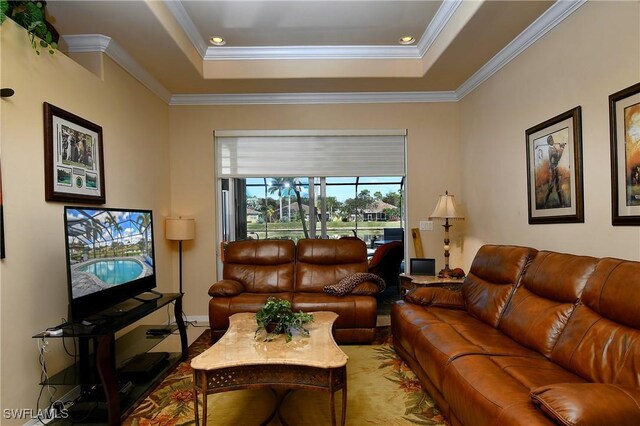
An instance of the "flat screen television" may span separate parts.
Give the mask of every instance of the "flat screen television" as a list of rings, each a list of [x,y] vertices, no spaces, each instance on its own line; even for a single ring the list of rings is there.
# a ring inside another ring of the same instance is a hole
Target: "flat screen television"
[[[142,299],[137,300],[133,298],[156,287],[156,283],[152,211],[148,210],[79,207],[65,206],[64,215],[69,303],[69,322],[76,323],[123,312],[142,304]]]

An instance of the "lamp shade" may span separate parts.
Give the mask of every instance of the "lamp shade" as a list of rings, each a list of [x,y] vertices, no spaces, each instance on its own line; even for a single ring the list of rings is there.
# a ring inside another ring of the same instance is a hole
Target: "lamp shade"
[[[433,212],[428,219],[464,219],[464,217],[457,212],[455,200],[453,195],[449,195],[446,191],[445,195],[441,195],[438,200],[437,204]]]
[[[177,240],[182,241],[187,240],[191,240],[195,238],[195,219],[173,218],[167,218],[165,222],[165,238],[169,240]]]

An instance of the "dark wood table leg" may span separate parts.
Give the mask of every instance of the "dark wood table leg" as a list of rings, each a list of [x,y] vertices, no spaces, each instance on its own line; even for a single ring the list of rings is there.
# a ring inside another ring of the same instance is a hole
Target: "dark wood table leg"
[[[207,376],[206,372],[201,374],[201,382],[202,398],[202,419],[203,423],[201,423],[205,426],[207,425]]]
[[[346,419],[347,399],[347,387],[346,374],[346,370],[344,374],[345,379],[344,384],[342,391],[342,409],[341,426],[345,426]]]
[[[107,333],[99,337],[96,352],[96,361],[98,373],[102,383],[104,393],[106,397],[106,401],[108,417],[108,422],[109,426],[115,426],[120,425],[120,401],[118,393],[118,388],[116,374],[114,366],[114,346],[115,338],[113,333]]]
[[[180,336],[181,342],[181,360],[183,361],[187,359],[188,353],[188,343],[186,330],[186,326],[183,319],[182,303],[183,295],[182,295],[175,301],[174,308],[174,315]]]
[[[198,398],[198,392],[199,390],[197,377],[198,379],[198,374],[196,370],[195,369],[193,374],[194,400],[194,407],[195,425],[198,426],[199,424],[199,417]]]

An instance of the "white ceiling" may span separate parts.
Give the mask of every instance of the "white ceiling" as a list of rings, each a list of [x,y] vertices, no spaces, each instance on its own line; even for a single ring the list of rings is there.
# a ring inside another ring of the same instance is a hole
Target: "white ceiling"
[[[50,0],[46,6],[52,22],[64,39],[62,44],[70,53],[98,51],[106,53],[161,97],[172,103],[186,103],[212,98],[239,102],[274,95],[281,98],[319,94],[339,101],[342,95],[368,102],[377,96],[403,97],[417,101],[430,96],[437,100],[457,100],[580,6],[584,0],[554,2],[550,0],[471,1],[467,0],[425,1],[244,1],[140,0],[118,1],[83,0],[69,1]],[[397,41],[403,35],[415,36],[416,44],[401,47]],[[225,46],[212,46],[208,41],[212,35],[223,36],[227,42]]]

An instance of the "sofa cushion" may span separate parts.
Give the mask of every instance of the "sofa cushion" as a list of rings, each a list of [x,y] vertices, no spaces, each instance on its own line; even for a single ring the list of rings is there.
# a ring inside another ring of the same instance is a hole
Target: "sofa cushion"
[[[295,291],[323,293],[325,286],[337,283],[342,279],[354,273],[364,273],[368,271],[366,244],[362,240],[354,239],[324,240],[320,239],[302,239],[297,242]]]
[[[640,388],[622,388],[614,385],[597,383],[560,383],[540,387],[531,391],[531,398],[548,416],[556,422],[563,425],[599,426],[636,425],[640,424]]]
[[[552,360],[590,381],[615,384],[623,386],[640,387],[640,330],[636,329],[640,321],[638,312],[640,304],[640,263],[613,259],[602,259],[597,265],[594,273],[585,287],[580,304],[576,308],[563,331],[551,355]]]
[[[498,330],[462,311],[440,308],[430,308],[429,311],[440,319],[440,324],[431,323],[421,329],[416,335],[414,342],[415,357],[436,388],[442,393],[442,385],[446,366],[455,359],[469,355],[519,356],[525,358],[538,358],[540,355],[520,345]]]
[[[295,244],[290,240],[247,240],[229,243],[225,251],[224,258],[223,279],[235,280],[241,283],[247,292],[263,294],[289,291],[293,289],[294,274]]]
[[[462,290],[469,314],[496,328],[503,312],[503,311],[528,264],[537,251],[531,248],[514,246],[504,246],[486,245],[481,247],[476,255],[463,285]]]
[[[328,311],[333,312],[339,315],[335,323],[335,328],[375,328],[377,316],[376,314],[377,304],[375,297],[371,296],[352,295],[338,296],[329,295],[324,293],[310,293],[298,292],[293,295],[292,304],[293,311],[302,311],[306,312],[321,311]]]
[[[572,312],[589,278],[595,269],[597,258],[550,252],[539,252],[531,264],[523,277],[521,286],[516,290],[509,305],[506,310],[498,327],[516,341],[544,355],[549,356]]]
[[[551,421],[531,402],[530,391],[541,386],[559,382],[569,382],[582,383],[582,379],[569,373],[565,370],[541,356],[527,358],[498,356],[470,355],[455,359],[447,367],[442,392],[450,407],[462,424],[478,426],[489,425],[550,425]]]

